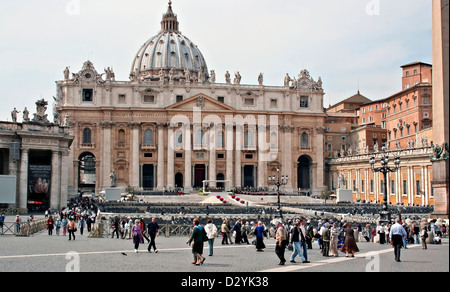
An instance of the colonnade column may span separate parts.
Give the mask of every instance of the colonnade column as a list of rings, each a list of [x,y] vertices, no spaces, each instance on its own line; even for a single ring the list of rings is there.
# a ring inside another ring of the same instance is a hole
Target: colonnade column
[[[59,151],[52,151],[52,155],[51,166],[52,167],[51,174],[51,182],[50,207],[53,209],[59,209],[60,205],[60,187],[61,179],[60,181],[61,167],[60,158],[61,156]]]
[[[20,181],[19,183],[20,187],[18,204],[17,208],[27,208],[28,184],[28,170],[29,154],[29,150],[27,149],[22,149],[21,152],[20,176]]]

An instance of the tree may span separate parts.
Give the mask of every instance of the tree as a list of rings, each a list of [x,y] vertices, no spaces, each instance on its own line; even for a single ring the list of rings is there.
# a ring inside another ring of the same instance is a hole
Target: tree
[[[331,196],[332,192],[326,187],[325,186],[321,192],[320,197],[320,198],[324,200],[326,204],[326,200],[331,198]]]

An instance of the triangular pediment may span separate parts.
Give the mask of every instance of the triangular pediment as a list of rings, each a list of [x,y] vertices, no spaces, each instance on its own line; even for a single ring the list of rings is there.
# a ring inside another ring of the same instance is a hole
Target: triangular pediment
[[[166,110],[187,111],[192,111],[195,107],[200,108],[205,111],[235,111],[235,109],[223,103],[218,101],[213,98],[203,94],[199,94],[182,101],[181,101],[166,108]]]

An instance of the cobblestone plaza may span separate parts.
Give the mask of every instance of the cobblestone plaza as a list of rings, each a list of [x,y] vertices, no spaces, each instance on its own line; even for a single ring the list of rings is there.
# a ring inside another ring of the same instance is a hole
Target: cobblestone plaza
[[[49,236],[45,230],[30,237],[17,237],[6,235],[0,236],[0,264],[3,272],[61,272],[70,271],[93,272],[161,272],[204,273],[222,272],[231,276],[237,273],[270,272],[367,272],[375,271],[386,272],[449,272],[449,257],[448,238],[443,238],[442,246],[429,244],[427,250],[423,250],[420,244],[410,244],[407,249],[402,251],[400,264],[394,261],[393,248],[389,245],[381,245],[377,243],[357,242],[360,252],[356,254],[354,258],[346,258],[344,252],[335,258],[323,257],[318,246],[317,241],[313,243],[313,249],[308,251],[309,264],[300,263],[292,264],[288,262],[285,266],[277,266],[278,259],[274,251],[275,247],[275,239],[266,239],[266,248],[264,252],[256,253],[254,245],[221,245],[221,237],[215,240],[214,256],[210,257],[206,256],[208,248],[205,242],[204,249],[206,260],[203,266],[191,265],[192,257],[191,247],[186,244],[187,237],[157,237],[156,242],[159,253],[147,253],[147,243],[140,245],[139,252],[135,254],[132,240],[111,238],[89,238],[87,234],[81,235],[77,233],[75,241],[68,241],[68,236]],[[286,250],[286,259],[293,252]]]

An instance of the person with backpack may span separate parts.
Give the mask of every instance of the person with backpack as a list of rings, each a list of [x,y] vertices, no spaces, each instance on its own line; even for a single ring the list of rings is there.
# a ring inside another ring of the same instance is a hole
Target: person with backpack
[[[216,236],[217,238],[217,228],[213,223],[211,219],[208,219],[205,228],[206,233],[207,233],[209,248],[209,256],[213,256],[213,250],[214,240]]]
[[[420,244],[420,229],[416,222],[415,222],[411,225],[411,229],[410,231],[412,234],[414,239],[414,243],[416,244]]]
[[[427,249],[427,245],[426,240],[428,238],[428,234],[427,229],[424,225],[424,227],[422,227],[422,231],[420,233],[420,237],[422,241],[422,249]]]

